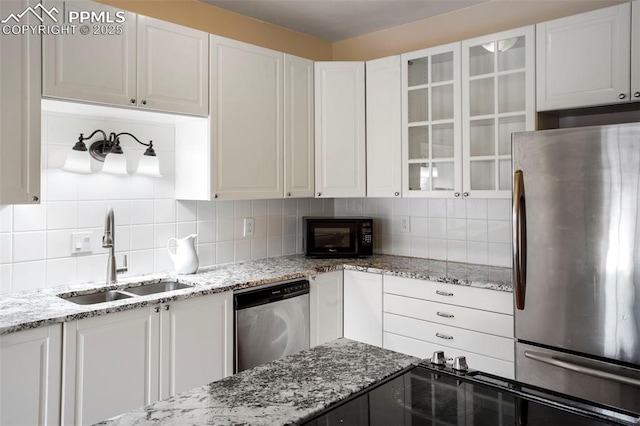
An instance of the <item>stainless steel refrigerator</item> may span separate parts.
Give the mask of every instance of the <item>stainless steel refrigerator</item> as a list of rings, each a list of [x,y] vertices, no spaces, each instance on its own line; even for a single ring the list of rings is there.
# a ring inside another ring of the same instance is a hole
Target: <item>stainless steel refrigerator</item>
[[[516,380],[640,413],[640,122],[618,125],[600,126],[518,133],[514,134],[512,150],[514,180],[513,197],[513,235],[516,354]]]

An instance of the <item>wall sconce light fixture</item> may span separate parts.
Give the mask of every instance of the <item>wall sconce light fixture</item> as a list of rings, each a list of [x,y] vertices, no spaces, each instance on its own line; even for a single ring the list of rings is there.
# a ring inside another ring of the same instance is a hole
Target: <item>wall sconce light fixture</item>
[[[106,134],[103,130],[98,129],[85,138],[82,132],[72,150],[68,154],[64,165],[63,170],[75,173],[91,173],[90,162],[91,157],[103,163],[102,172],[118,175],[127,175],[127,164],[120,143],[120,136],[126,135],[131,137],[138,143],[147,147],[143,155],[138,164],[135,174],[156,177],[161,177],[159,170],[159,163],[151,141],[147,143],[142,142],[136,138],[133,134],[126,132]],[[102,140],[94,141],[88,149],[84,141],[92,139],[98,132],[103,136]]]

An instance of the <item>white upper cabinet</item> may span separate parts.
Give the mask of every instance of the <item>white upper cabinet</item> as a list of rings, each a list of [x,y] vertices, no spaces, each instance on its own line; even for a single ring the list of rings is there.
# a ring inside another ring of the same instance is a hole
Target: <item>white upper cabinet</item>
[[[632,39],[631,43],[633,47],[631,53],[631,91],[632,101],[640,101],[640,4],[637,0],[632,3]]]
[[[401,62],[400,55],[366,61],[366,147],[367,197],[401,197],[402,186],[401,163],[401,137],[402,131],[401,118]]]
[[[536,25],[537,39],[537,110],[540,111],[620,103],[625,103],[631,100],[640,100],[640,87],[637,67],[633,71],[635,88],[631,88],[630,63],[632,54],[637,57],[640,44],[631,45],[631,2],[543,23]],[[634,36],[638,39],[638,12],[635,10]],[[640,7],[635,3],[634,10]]]
[[[408,53],[402,55],[402,160],[403,197],[437,197],[452,196],[454,192],[460,194],[462,190],[461,173],[462,144],[461,123],[461,81],[460,42]]]
[[[529,26],[513,30],[467,40],[462,42],[462,88],[463,110],[462,118],[463,154],[463,197],[498,198],[510,198],[512,185],[511,160],[511,134],[515,132],[535,130],[535,126],[534,27]]]
[[[313,61],[286,54],[284,54],[284,161],[285,197],[291,198],[302,197],[313,197],[314,187],[314,70]]]
[[[270,199],[283,197],[283,170],[284,166],[283,153],[283,53],[216,36],[211,36],[211,109],[210,126],[211,148],[211,198],[232,199]],[[178,167],[190,167],[190,164],[179,164]]]
[[[121,106],[138,107],[142,109],[208,116],[208,35],[200,31],[126,12],[124,22],[107,25],[90,25],[90,33],[84,36],[79,32],[73,35],[44,35],[43,66],[43,96]],[[86,1],[68,0],[64,1],[47,1],[48,5],[55,6],[60,10],[86,10],[88,5]],[[96,12],[107,12],[114,18],[118,9],[92,2],[90,9]]]
[[[365,71],[363,62],[315,62],[315,183],[316,197],[366,197],[365,118]]]
[[[0,35],[0,200],[0,204],[25,204],[38,203],[40,199],[41,127],[40,93],[41,89],[41,36],[28,33],[24,35]],[[0,4],[0,17],[6,17],[13,13],[17,15],[36,2],[21,0],[2,0]],[[36,25],[40,23],[31,13],[23,16],[23,21],[30,25]]]

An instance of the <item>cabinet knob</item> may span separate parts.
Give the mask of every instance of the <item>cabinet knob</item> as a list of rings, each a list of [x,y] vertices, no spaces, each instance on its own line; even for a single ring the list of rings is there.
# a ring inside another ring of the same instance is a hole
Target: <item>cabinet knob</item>
[[[400,193],[399,192],[395,192],[394,195],[395,197],[396,195],[396,197],[400,195]]]
[[[312,276],[311,279],[315,281],[316,280],[316,276]]]
[[[146,100],[142,100],[141,104],[142,102],[142,105],[146,105],[147,103],[147,101]]]
[[[170,310],[170,305],[165,305],[164,308],[165,312],[166,311]]]
[[[318,197],[322,196],[321,195],[321,192],[317,192],[316,195]]]
[[[639,98],[640,98],[640,91],[638,92],[634,92],[634,97]]]
[[[290,197],[291,197],[291,192],[287,192],[287,196]]]
[[[134,104],[136,103],[136,99],[135,98],[131,98],[130,101],[130,103]]]
[[[463,197],[468,197],[469,195],[469,193],[467,192],[463,192]]]
[[[160,311],[160,307],[155,307],[154,310],[155,313],[159,313]]]
[[[214,198],[218,198],[218,194],[214,194]]]
[[[619,99],[622,100],[626,98],[626,94],[619,94]]]
[[[454,195],[455,198],[460,197],[460,193],[459,192],[455,192]]]
[[[35,195],[34,194],[31,198],[31,201],[34,202],[39,202],[39,196]]]

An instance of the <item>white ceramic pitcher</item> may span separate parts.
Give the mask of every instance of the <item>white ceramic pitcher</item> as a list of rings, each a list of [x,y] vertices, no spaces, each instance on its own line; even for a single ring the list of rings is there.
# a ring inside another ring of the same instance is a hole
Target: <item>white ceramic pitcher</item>
[[[174,264],[175,271],[179,274],[192,274],[197,271],[199,263],[195,247],[194,241],[198,234],[192,234],[180,239],[171,237],[168,241],[167,248]],[[176,241],[175,253],[173,253],[170,245],[172,241]]]

